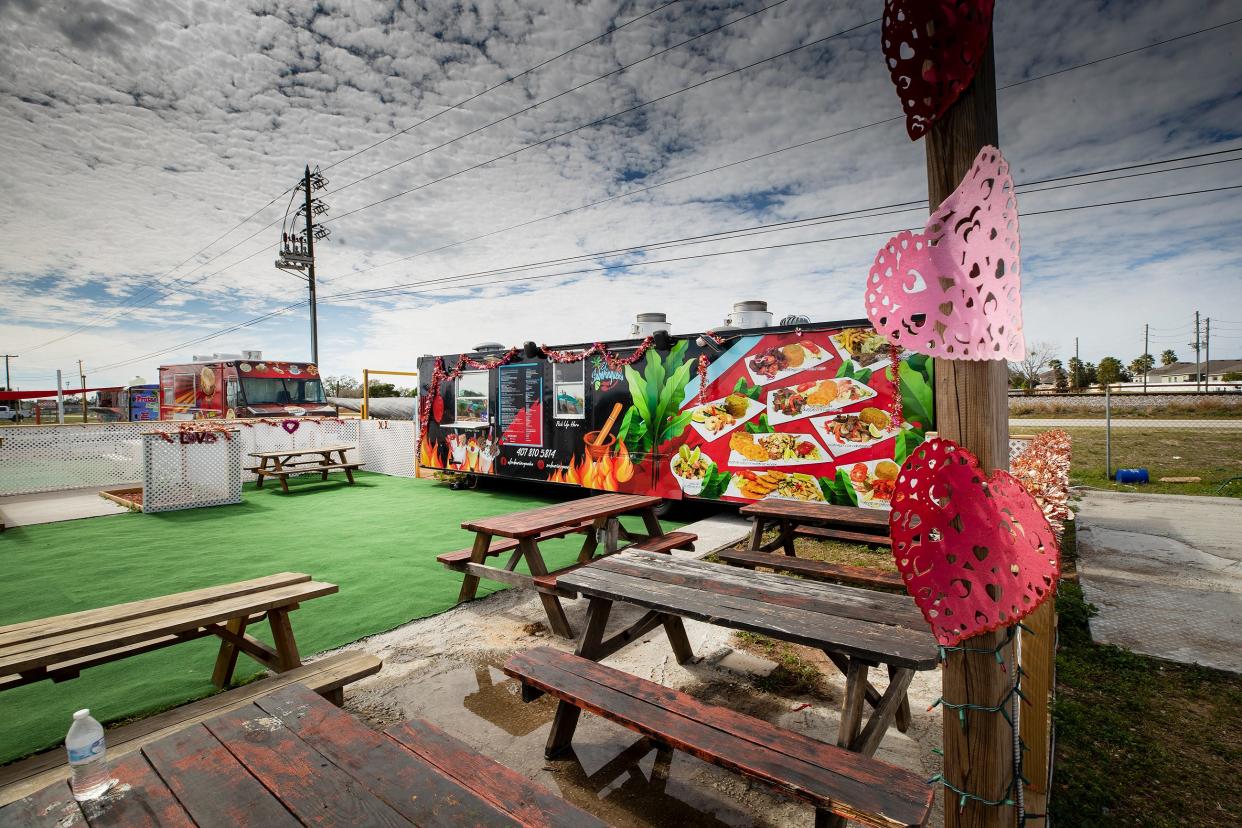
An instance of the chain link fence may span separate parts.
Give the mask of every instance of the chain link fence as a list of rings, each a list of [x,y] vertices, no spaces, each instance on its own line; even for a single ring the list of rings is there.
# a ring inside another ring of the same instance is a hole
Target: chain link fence
[[[1097,488],[1185,494],[1242,496],[1242,393],[1217,392],[1208,394],[1139,394],[1135,393],[1010,397],[1010,435],[1015,439],[1037,435],[1054,428],[1065,429],[1073,439],[1072,483]]]
[[[144,481],[143,448],[144,433],[176,435],[182,423],[171,421],[41,426],[0,426],[0,497],[99,486],[136,485]],[[250,452],[306,449],[320,446],[348,444],[356,447],[347,452],[348,461],[364,463],[363,470],[392,476],[415,477],[416,425],[415,421],[355,420],[301,418],[282,421],[252,420],[210,420],[212,426],[237,430],[237,464],[242,470],[242,481],[255,481],[255,474],[244,470]]]

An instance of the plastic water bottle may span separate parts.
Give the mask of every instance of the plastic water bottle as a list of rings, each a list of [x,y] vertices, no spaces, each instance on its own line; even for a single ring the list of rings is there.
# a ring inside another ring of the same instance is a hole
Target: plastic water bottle
[[[76,801],[84,801],[97,798],[107,790],[110,784],[106,759],[104,729],[90,714],[89,708],[74,712],[74,719],[65,740],[69,763],[72,769],[71,788]]]

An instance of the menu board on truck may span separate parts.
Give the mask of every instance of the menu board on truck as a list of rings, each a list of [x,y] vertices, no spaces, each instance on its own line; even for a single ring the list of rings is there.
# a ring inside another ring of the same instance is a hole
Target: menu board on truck
[[[607,356],[593,352],[577,363],[573,347],[558,350],[562,356],[504,365],[500,354],[471,358],[491,365],[470,378],[481,396],[485,374],[495,407],[467,426],[453,417],[452,396],[466,377],[421,389],[429,397],[429,418],[420,440],[420,462],[424,467],[571,484],[593,489],[744,503],[768,497],[888,510],[899,466],[934,427],[933,360],[911,352],[897,352],[864,321],[851,321],[673,336],[665,348],[647,347],[639,354],[634,340],[606,344]],[[422,358],[420,376],[434,377],[438,359],[447,372],[462,363],[461,355]]]
[[[498,417],[502,443],[515,446],[543,447],[543,366],[537,363],[500,366],[498,370]]]

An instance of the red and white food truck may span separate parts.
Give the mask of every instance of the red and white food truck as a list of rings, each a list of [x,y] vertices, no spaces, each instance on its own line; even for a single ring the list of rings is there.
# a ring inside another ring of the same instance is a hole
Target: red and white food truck
[[[317,366],[311,363],[264,360],[258,352],[249,352],[242,358],[229,358],[223,355],[199,358],[190,363],[160,366],[160,418],[164,420],[183,420],[225,418],[336,416],[336,409],[326,402]]]

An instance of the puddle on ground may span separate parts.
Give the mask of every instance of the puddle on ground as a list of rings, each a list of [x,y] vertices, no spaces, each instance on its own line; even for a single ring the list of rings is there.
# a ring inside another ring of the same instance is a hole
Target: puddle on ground
[[[543,748],[558,702],[547,695],[527,704],[522,701],[518,682],[505,676],[500,667],[511,653],[491,651],[462,657],[429,659],[398,676],[381,674],[351,695],[347,707],[378,729],[414,717],[427,719],[492,758],[558,792],[562,797],[613,825],[762,826],[811,820],[810,808],[769,796],[767,789],[681,752],[665,749],[623,727],[593,715],[582,716],[572,750],[553,760],[544,760]],[[772,721],[785,709],[784,703],[739,684],[711,680],[688,689],[695,698]]]

